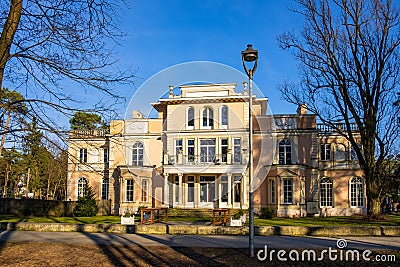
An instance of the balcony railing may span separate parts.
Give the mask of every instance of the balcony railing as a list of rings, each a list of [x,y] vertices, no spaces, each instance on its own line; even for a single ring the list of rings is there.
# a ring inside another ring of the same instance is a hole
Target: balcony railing
[[[92,130],[72,130],[69,132],[69,136],[72,138],[73,137],[77,138],[94,137],[103,137],[107,134],[109,134],[109,130],[107,129],[94,129]]]
[[[334,125],[335,127],[321,123],[318,123],[317,126],[318,131],[321,132],[337,132],[337,129],[344,130],[342,131],[347,131],[347,128],[345,123],[335,123]],[[350,131],[355,132],[359,131],[358,127],[356,123],[350,123]]]
[[[208,155],[202,154],[204,155],[167,155],[167,162],[164,162],[164,164],[173,165],[175,164],[180,165],[206,165],[210,164],[219,165],[227,165],[225,164],[234,165],[241,165],[246,164],[246,160],[240,155],[221,154],[219,155]]]

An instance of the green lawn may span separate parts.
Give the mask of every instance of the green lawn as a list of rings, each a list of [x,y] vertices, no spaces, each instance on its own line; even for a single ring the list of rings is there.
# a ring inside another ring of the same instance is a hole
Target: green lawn
[[[400,214],[388,215],[384,217],[384,220],[374,221],[367,221],[363,216],[339,217],[325,217],[327,218],[311,217],[294,219],[286,218],[260,219],[255,217],[255,225],[258,226],[355,226],[359,225],[368,226],[400,226]],[[50,216],[46,217],[21,217],[9,215],[0,215],[0,222],[27,222],[50,223],[63,223],[86,224],[120,224],[120,216],[107,216],[85,217],[54,217]],[[177,217],[169,217],[169,221],[200,222],[212,222],[212,218]],[[136,221],[141,218],[136,216]]]

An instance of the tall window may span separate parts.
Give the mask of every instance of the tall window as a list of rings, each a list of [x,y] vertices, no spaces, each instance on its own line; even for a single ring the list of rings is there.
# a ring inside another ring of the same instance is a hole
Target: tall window
[[[203,128],[205,128],[212,129],[214,125],[214,120],[213,109],[211,108],[204,108],[202,112],[202,124]]]
[[[215,139],[201,139],[200,142],[200,156],[201,162],[214,162],[215,158],[215,151],[216,153],[215,146]]]
[[[240,176],[234,176],[234,189],[233,187],[234,193],[234,202],[240,203],[241,201],[241,181],[242,177]]]
[[[85,188],[86,188],[87,183],[87,179],[83,177],[81,177],[78,179],[77,190],[78,188],[77,196],[79,197],[83,197]]]
[[[108,199],[109,185],[109,179],[105,178],[104,180],[103,178],[102,185],[101,198],[104,199]]]
[[[187,110],[187,124],[188,128],[194,128],[194,109],[193,107],[189,107]]]
[[[320,184],[320,199],[321,207],[332,207],[333,205],[333,184],[332,179],[328,178],[322,178]]]
[[[134,200],[134,180],[132,179],[128,180],[126,180],[126,201],[129,202],[133,202]]]
[[[225,163],[227,162],[228,146],[228,139],[221,139],[221,162]]]
[[[142,179],[141,184],[142,193],[141,197],[141,201],[144,202],[149,202],[148,196],[149,194],[149,180],[147,179]]]
[[[271,179],[270,181],[269,179],[269,200],[270,204],[275,204],[276,202],[276,193],[275,180]]]
[[[283,204],[292,204],[293,202],[293,180],[291,179],[283,179]]]
[[[220,194],[221,198],[221,202],[228,202],[228,177],[226,176],[221,176],[220,180],[221,188],[220,187],[221,192]]]
[[[194,183],[195,181],[194,176],[188,176],[187,179],[187,187],[188,193],[187,198],[187,202],[191,202],[190,203],[194,202]]]
[[[187,148],[188,162],[194,162],[195,160],[195,140],[193,139],[188,139],[187,142]]]
[[[103,161],[104,163],[108,163],[109,161],[109,152],[108,148],[104,148],[103,151]]]
[[[323,161],[329,161],[331,158],[331,145],[329,144],[321,144],[320,147],[320,159]]]
[[[283,140],[279,142],[279,164],[290,164],[292,163],[291,158],[292,153],[291,152],[291,144],[289,140],[285,139],[283,139]]]
[[[88,157],[88,155],[87,148],[80,148],[79,153],[79,161],[82,163],[87,163]]]
[[[132,165],[135,166],[143,166],[143,145],[141,142],[137,142],[133,145],[132,156]]]
[[[233,143],[233,162],[236,163],[240,163],[242,162],[241,145],[241,139],[239,138],[234,138]]]
[[[215,197],[215,177],[213,176],[200,176],[200,202],[210,202],[214,201]]]
[[[356,207],[363,207],[364,205],[364,190],[363,181],[362,179],[358,177],[355,177],[351,179],[350,184],[350,205]]]
[[[221,107],[221,125],[226,128],[228,125],[228,107],[224,105],[224,106]]]
[[[182,139],[176,139],[175,142],[175,155],[178,156],[183,150],[183,146]]]

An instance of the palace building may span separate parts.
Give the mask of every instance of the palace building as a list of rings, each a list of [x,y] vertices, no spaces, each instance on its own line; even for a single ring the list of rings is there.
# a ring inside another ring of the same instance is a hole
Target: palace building
[[[249,115],[247,86],[245,82],[243,88],[238,89],[236,84],[202,84],[179,86],[180,94],[175,96],[171,86],[169,95],[151,104],[158,114],[158,118],[147,118],[137,111],[133,112],[131,119],[111,121],[109,132],[98,130],[88,130],[70,131],[67,199],[77,200],[87,182],[93,188],[99,199],[110,199],[112,214],[122,214],[127,211],[134,211],[140,206],[191,209],[207,209],[220,208],[247,209],[249,204],[249,176],[248,172],[249,144],[249,117],[253,119],[253,161],[254,201],[256,212],[265,206],[274,209],[277,215],[290,217],[317,214],[325,216],[361,214],[366,212],[365,189],[362,171],[349,143],[328,126],[317,123],[315,114],[307,114],[306,105],[301,105],[295,114],[267,114],[268,99],[253,96],[252,116]],[[358,135],[356,126],[353,134]]]

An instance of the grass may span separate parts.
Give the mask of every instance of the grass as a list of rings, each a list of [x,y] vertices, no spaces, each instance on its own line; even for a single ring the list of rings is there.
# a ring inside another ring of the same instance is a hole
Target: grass
[[[339,217],[310,217],[294,219],[288,218],[283,218],[263,219],[255,218],[255,225],[258,226],[356,226],[360,225],[367,226],[400,226],[400,214],[393,215],[388,215],[384,216],[383,220],[372,221],[366,220],[366,218],[361,216]],[[51,216],[43,217],[4,215],[0,215],[0,222],[25,222],[48,223],[62,223],[85,224],[120,224],[120,216],[106,216],[84,217],[55,217]],[[169,221],[196,222],[212,222],[212,218],[182,217],[169,217]],[[137,215],[136,220],[137,222],[139,218]]]

